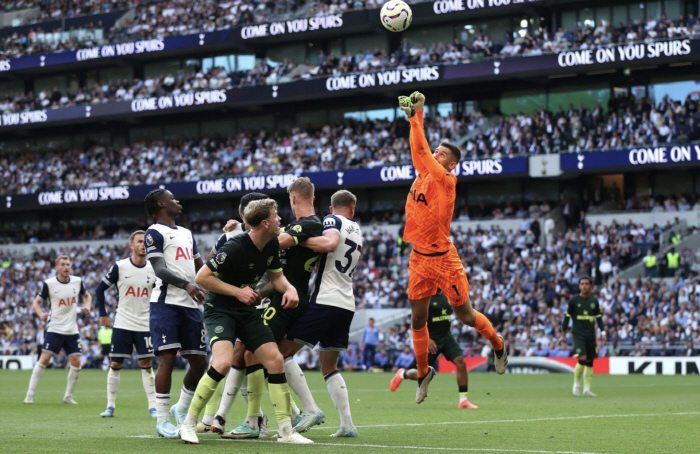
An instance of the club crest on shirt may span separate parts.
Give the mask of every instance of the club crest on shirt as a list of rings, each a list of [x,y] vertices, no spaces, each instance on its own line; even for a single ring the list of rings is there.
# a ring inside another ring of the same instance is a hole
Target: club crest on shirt
[[[298,233],[300,233],[302,230],[302,226],[300,225],[296,225],[291,229],[294,231]]]
[[[151,234],[150,234],[146,236],[146,244],[149,246],[153,244],[153,239]]]
[[[214,331],[215,331],[215,333],[219,334],[223,332],[224,330],[223,326],[217,326]]]
[[[223,264],[227,256],[228,255],[224,252],[220,252],[216,255],[215,259],[216,263],[220,265]]]

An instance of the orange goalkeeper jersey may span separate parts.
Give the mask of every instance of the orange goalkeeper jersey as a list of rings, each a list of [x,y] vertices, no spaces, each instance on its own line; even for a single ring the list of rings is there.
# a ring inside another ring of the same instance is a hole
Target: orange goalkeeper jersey
[[[417,252],[428,254],[447,251],[451,245],[450,236],[450,228],[455,205],[457,177],[445,169],[432,155],[423,130],[423,111],[419,111],[409,119],[411,125],[410,140],[413,164],[418,174],[408,195],[405,208],[406,216],[406,223],[403,240],[412,244]]]

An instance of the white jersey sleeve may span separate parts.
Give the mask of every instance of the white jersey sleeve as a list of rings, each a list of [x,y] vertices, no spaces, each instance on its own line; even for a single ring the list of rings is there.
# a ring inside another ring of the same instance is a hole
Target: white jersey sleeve
[[[157,278],[150,263],[146,261],[145,265],[140,267],[135,265],[129,257],[117,262],[114,266],[118,271],[109,273],[117,275],[116,284],[118,291],[118,299],[114,324],[115,328],[139,332],[149,332],[150,297]],[[109,282],[108,277],[104,277],[105,282]]]
[[[196,274],[194,261],[200,257],[194,237],[188,229],[179,226],[173,227],[158,223],[150,226],[146,232],[145,239],[147,259],[155,257],[163,257],[168,269],[189,282],[194,284]],[[150,298],[151,303],[168,304],[193,308],[198,308],[197,304],[186,291],[163,282],[160,278],[156,278],[156,283]]]
[[[353,273],[360,259],[363,241],[359,225],[352,219],[336,215],[330,215],[323,218],[324,232],[330,230],[337,231],[341,237],[335,251],[322,255],[318,262],[315,279],[312,285],[311,304],[329,305],[345,309],[354,312],[356,306],[352,283]]]
[[[74,276],[70,276],[68,282],[62,282],[55,277],[46,280],[39,295],[40,298],[49,303],[50,309],[50,315],[47,327],[47,332],[68,335],[78,334],[77,317],[78,310],[77,307],[81,297],[86,291],[81,278]]]
[[[220,235],[211,251],[216,253],[228,240],[236,236],[245,232],[244,227],[245,224],[239,223],[231,232],[227,232]]]

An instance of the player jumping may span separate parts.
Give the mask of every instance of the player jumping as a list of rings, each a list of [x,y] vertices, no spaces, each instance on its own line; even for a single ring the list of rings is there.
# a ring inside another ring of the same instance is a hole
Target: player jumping
[[[590,277],[581,277],[579,281],[580,294],[572,298],[568,304],[568,308],[562,323],[562,333],[557,343],[558,347],[563,344],[570,319],[572,323],[572,330],[575,355],[578,359],[574,374],[573,395],[579,397],[580,393],[582,375],[584,382],[583,396],[597,397],[590,389],[593,373],[593,361],[597,358],[596,333],[594,322],[596,322],[601,331],[603,345],[607,340],[598,300],[591,295],[592,281]]]
[[[504,374],[507,366],[507,356],[503,340],[496,332],[487,318],[472,308],[469,298],[469,283],[459,255],[450,238],[450,226],[454,211],[457,178],[452,172],[461,159],[461,152],[457,146],[443,141],[432,154],[425,137],[423,123],[425,96],[417,91],[409,97],[399,97],[399,105],[409,118],[410,126],[410,144],[413,164],[417,174],[406,201],[406,223],[403,240],[414,245],[410,258],[408,296],[412,313],[412,334],[418,371],[418,387],[415,401],[421,404],[427,395],[428,386],[436,372],[428,363],[430,334],[426,325],[430,298],[440,288],[450,301],[457,317],[465,324],[473,327],[491,342],[494,349],[496,372]]]
[[[452,362],[456,366],[459,397],[458,408],[466,408],[475,409],[479,407],[468,401],[468,374],[465,360],[459,345],[450,332],[451,322],[451,306],[444,293],[440,292],[432,297],[429,308],[428,327],[430,338],[428,364],[434,364],[439,355],[443,354],[447,360]],[[414,364],[408,369],[400,368],[390,382],[390,390],[394,392],[404,379],[417,380],[419,376]]]
[[[171,192],[165,189],[155,189],[144,198],[147,214],[157,221],[146,230],[145,239],[147,257],[153,268],[157,278],[151,297],[150,318],[150,329],[155,354],[159,356],[160,364],[155,378],[157,423],[157,435],[167,438],[178,438],[178,430],[168,419],[172,373],[179,349],[181,355],[188,360],[190,366],[184,377],[179,402],[169,410],[179,425],[184,420],[198,382],[206,369],[206,334],[201,311],[197,305],[204,300],[205,290],[194,282],[196,273],[203,265],[194,237],[189,230],[175,224],[175,219],[183,209]]]
[[[77,404],[72,396],[80,374],[80,358],[81,352],[76,307],[82,298],[84,305],[80,310],[85,314],[89,314],[92,300],[91,295],[86,291],[81,278],[71,275],[71,259],[64,254],[56,258],[57,276],[45,280],[40,294],[36,298],[33,303],[33,309],[41,321],[47,323],[46,334],[42,353],[33,370],[24,403],[33,405],[33,397],[38,384],[46,369],[53,355],[58,355],[62,348],[69,358],[70,364],[66,391],[62,403],[71,404]],[[50,306],[50,314],[42,311],[41,302],[48,302]]]
[[[130,234],[130,246],[133,254],[128,258],[116,262],[97,287],[95,299],[100,314],[99,325],[108,327],[111,323],[105,308],[105,291],[115,284],[118,290],[118,305],[116,309],[110,354],[110,368],[107,379],[107,408],[100,416],[105,417],[113,417],[115,409],[116,396],[120,381],[120,371],[125,358],[131,358],[132,352],[136,348],[144,389],[147,395],[149,411],[152,417],[156,417],[155,377],[152,368],[153,347],[149,327],[150,295],[156,280],[155,273],[151,265],[146,259],[146,251],[144,242],[145,232],[140,229]]]

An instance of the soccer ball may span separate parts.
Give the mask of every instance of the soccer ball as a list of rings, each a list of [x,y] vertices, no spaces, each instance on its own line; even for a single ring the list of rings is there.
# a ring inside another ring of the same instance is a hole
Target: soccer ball
[[[412,11],[408,4],[400,0],[390,0],[382,6],[380,14],[381,21],[383,26],[390,31],[395,32],[402,32],[410,26],[412,19]]]

